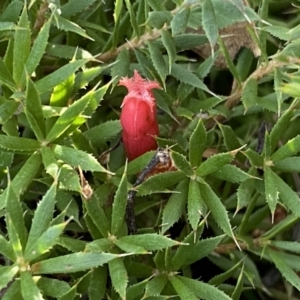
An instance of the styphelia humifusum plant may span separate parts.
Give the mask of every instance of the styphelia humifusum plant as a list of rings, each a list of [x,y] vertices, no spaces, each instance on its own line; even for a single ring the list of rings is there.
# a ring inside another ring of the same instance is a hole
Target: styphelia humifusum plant
[[[123,85],[128,89],[128,93],[123,100],[120,120],[123,130],[122,135],[125,151],[129,161],[134,159],[151,150],[155,150],[157,147],[157,143],[154,137],[159,134],[159,129],[156,117],[156,105],[154,96],[151,89],[161,89],[158,83],[154,81],[150,81],[142,78],[135,69],[133,78],[124,77],[120,80],[119,85]]]

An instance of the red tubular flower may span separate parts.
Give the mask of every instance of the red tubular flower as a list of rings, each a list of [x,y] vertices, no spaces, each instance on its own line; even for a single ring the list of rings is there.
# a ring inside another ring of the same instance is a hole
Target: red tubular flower
[[[123,85],[128,89],[128,93],[123,100],[120,120],[122,128],[123,128],[122,137],[126,153],[129,160],[130,161],[151,150],[155,150],[157,147],[157,143],[154,137],[159,134],[158,124],[156,118],[156,106],[155,99],[151,91],[151,90],[156,88],[159,89],[160,87],[158,83],[154,81],[149,81],[142,78],[135,69],[133,78],[122,78],[119,83],[119,85]]]

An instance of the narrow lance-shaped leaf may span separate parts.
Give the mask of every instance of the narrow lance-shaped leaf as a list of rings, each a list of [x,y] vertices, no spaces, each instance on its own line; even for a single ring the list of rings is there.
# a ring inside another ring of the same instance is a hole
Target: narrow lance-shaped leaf
[[[75,80],[75,75],[73,72],[67,79],[55,86],[50,99],[50,105],[53,106],[63,107],[68,106],[71,97],[71,93],[72,93]]]
[[[52,148],[54,154],[56,158],[62,160],[73,167],[77,167],[80,166],[82,170],[87,171],[104,172],[112,174],[112,173],[108,171],[103,167],[100,164],[92,155],[79,150],[63,146],[57,145]]]
[[[78,252],[80,253],[77,253],[56,257],[41,261],[32,265],[31,269],[34,274],[44,274],[69,273],[78,272],[101,266],[106,263],[115,258],[125,256],[123,255],[118,255],[107,253]]]
[[[161,294],[162,291],[166,285],[168,281],[168,276],[167,278],[166,274],[159,274],[150,280],[147,285],[145,291],[143,298],[147,298],[151,296],[155,296]]]
[[[268,250],[268,254],[269,254],[276,267],[280,272],[283,277],[290,283],[299,291],[300,291],[300,281],[299,277],[296,273],[296,272],[291,269],[285,262],[285,258],[280,256],[280,252],[276,252],[272,250]]]
[[[40,148],[40,142],[33,139],[31,139],[20,137],[8,136],[4,135],[0,135],[0,148],[14,152],[18,153],[22,153],[22,152],[26,154],[34,152]]]
[[[189,146],[189,157],[190,163],[192,167],[197,167],[199,166],[201,161],[202,161],[202,156],[205,146],[206,141],[206,137],[207,137],[205,128],[201,119],[199,119],[198,123],[195,129],[191,135],[190,137]]]
[[[16,85],[14,80],[10,72],[3,61],[1,57],[0,60],[0,82],[6,86],[12,91],[15,91],[16,89]]]
[[[2,255],[8,259],[12,261],[15,261],[15,256],[11,243],[6,240],[2,234],[0,234],[0,251],[1,255]]]
[[[194,174],[194,173],[190,165],[190,164],[184,156],[174,151],[171,152],[171,157],[173,162],[177,168],[183,172],[188,176],[193,176]]]
[[[32,222],[31,228],[29,232],[28,240],[26,248],[26,252],[30,246],[36,242],[39,237],[49,228],[53,215],[55,203],[56,193],[57,182],[54,182],[50,188],[39,203],[35,211],[35,213]]]
[[[0,290],[1,290],[6,287],[11,280],[12,280],[19,270],[19,268],[17,265],[13,265],[11,266],[1,266],[0,269]]]
[[[75,102],[65,110],[65,112],[58,118],[56,122],[51,129],[46,138],[47,142],[51,142],[56,139],[64,133],[69,127],[72,123],[84,110],[88,104],[90,100],[88,97],[87,97],[79,99]]]
[[[168,55],[168,61],[169,67],[168,74],[172,73],[171,72],[172,66],[175,62],[176,58],[176,48],[174,42],[170,33],[166,30],[162,30],[161,35],[162,33],[162,41],[167,51]]]
[[[171,22],[172,35],[174,36],[179,34],[185,31],[190,13],[190,9],[188,7],[184,7],[184,8],[178,11],[174,16]]]
[[[26,243],[28,234],[25,225],[23,214],[23,210],[18,196],[15,192],[14,190],[11,182],[9,182],[7,187],[8,191],[6,195],[6,211],[9,216],[10,219],[13,224],[20,241],[22,248],[25,248]]]
[[[163,212],[162,221],[162,230],[161,228],[162,233],[164,233],[177,222],[180,218],[184,211],[188,193],[188,179],[187,179],[180,181],[174,191],[175,193],[172,194],[164,208]]]
[[[23,298],[24,299],[36,299],[40,300],[44,299],[43,296],[37,286],[29,270],[24,272],[21,272],[21,290]]]
[[[180,299],[185,299],[196,300],[199,298],[194,294],[193,290],[188,287],[176,276],[173,276],[169,278],[169,280],[173,286]]]
[[[147,250],[152,251],[159,250],[177,245],[180,245],[180,243],[176,241],[174,241],[164,236],[156,234],[139,234],[141,235],[136,235],[126,236],[119,238],[119,241],[125,242],[131,244],[137,245],[142,247],[146,249]]]
[[[139,24],[137,23],[136,16],[134,11],[133,6],[129,0],[125,0],[125,2],[127,9],[129,13],[131,24],[133,28],[135,35],[135,36],[139,38],[140,36],[139,28]]]
[[[43,254],[49,251],[57,242],[59,237],[62,233],[64,229],[67,224],[67,222],[60,224],[49,227],[36,241],[36,242],[30,245],[28,245],[28,249],[25,253],[24,256],[26,260],[27,261],[31,261],[37,258]]]
[[[20,83],[21,76],[24,70],[24,66],[27,60],[28,55],[29,55],[31,39],[30,40],[30,35],[29,22],[27,12],[27,6],[24,4],[23,8],[18,25],[20,29],[15,31],[14,43],[13,56],[13,77],[18,86]]]
[[[47,21],[43,26],[39,32],[38,35],[34,41],[32,48],[26,62],[25,67],[27,72],[30,77],[39,64],[45,52],[47,44],[48,44],[49,31],[50,29],[52,16],[50,16],[50,17]],[[25,82],[26,75],[24,71],[22,75],[22,79]]]
[[[127,163],[126,163],[124,171],[122,178],[115,195],[113,205],[112,214],[111,229],[111,233],[116,236],[118,236],[120,230],[123,224],[126,209],[127,201],[127,178],[126,174],[127,170]]]
[[[212,56],[214,56],[214,48],[216,44],[218,37],[218,24],[214,10],[211,0],[205,0],[202,5],[202,23],[204,31],[205,32],[210,44],[211,48]]]
[[[50,74],[44,77],[38,81],[36,83],[37,90],[41,93],[48,91],[52,89],[57,85],[64,81],[68,78],[88,61],[87,59],[80,59],[82,60],[73,61]]]
[[[213,217],[215,221],[218,225],[224,232],[235,240],[227,212],[224,206],[221,201],[208,184],[201,184],[200,186],[201,194],[205,202],[210,210]]]
[[[197,229],[200,219],[200,215],[204,216],[206,212],[204,200],[202,199],[200,191],[198,182],[191,179],[189,184],[188,201],[188,218],[192,228],[194,231]]]
[[[25,107],[25,113],[28,121],[38,140],[42,141],[46,135],[46,131],[44,118],[41,101],[37,90],[34,84],[30,78],[31,77],[27,76],[27,85]]]
[[[155,68],[159,75],[164,86],[165,86],[165,80],[168,73],[167,67],[163,56],[159,48],[154,42],[150,41],[147,42],[150,54],[151,59]]]
[[[300,135],[299,135],[294,138],[290,140],[285,144],[278,149],[271,157],[272,160],[275,161],[279,161],[294,155],[298,153],[300,150]]]
[[[11,183],[15,191],[18,191],[18,195],[21,195],[26,189],[36,175],[40,168],[41,162],[41,156],[39,153],[35,152],[25,163],[14,178],[13,179]],[[4,189],[6,190],[0,195],[0,209],[3,209],[5,207],[5,203],[8,191],[8,189]]]
[[[205,176],[216,171],[225,165],[230,163],[233,159],[234,158],[234,154],[233,152],[230,152],[226,153],[221,153],[214,155],[210,157],[199,166],[196,170],[196,175],[201,176]]]
[[[120,295],[121,299],[126,299],[126,290],[128,282],[128,278],[126,269],[124,265],[123,260],[122,258],[116,258],[116,259],[109,261],[108,264],[111,281],[114,288],[117,292]]]

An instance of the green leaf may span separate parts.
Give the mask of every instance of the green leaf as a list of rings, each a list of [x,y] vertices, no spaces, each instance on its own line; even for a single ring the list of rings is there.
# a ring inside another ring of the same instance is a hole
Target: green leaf
[[[209,93],[215,96],[198,77],[183,67],[177,64],[173,64],[172,66],[171,75],[178,80],[185,83],[200,89]]]
[[[193,232],[183,241],[189,245],[180,245],[177,250],[172,260],[174,270],[179,270],[196,262],[212,253],[224,238],[224,235],[206,239],[201,240],[195,243],[194,241],[195,237],[195,233]]]
[[[249,160],[252,166],[258,167],[262,167],[263,165],[263,158],[261,154],[259,154],[255,151],[250,148],[243,152],[243,153]]]
[[[190,289],[197,295],[197,298],[200,298],[204,300],[217,300],[215,299],[222,300],[233,300],[228,296],[224,293],[224,292],[213,286],[207,283],[202,282],[198,280],[190,279],[186,277],[183,277],[179,276],[180,280]]]
[[[203,199],[202,199],[198,182],[191,179],[189,184],[188,201],[188,218],[192,228],[195,231],[197,228],[200,220],[200,216],[204,216],[206,213],[206,206]]]
[[[242,208],[248,206],[249,202],[250,204],[251,197],[253,193],[255,185],[255,183],[254,179],[248,179],[240,184],[237,191],[237,201],[238,199],[236,211],[238,211]]]
[[[98,198],[94,193],[92,197],[89,201],[85,201],[85,204],[88,214],[91,218],[93,222],[96,226],[102,235],[103,237],[107,237],[108,234],[110,230],[110,226],[106,215],[102,206],[102,204]],[[105,191],[106,185],[102,185],[99,189],[101,190],[103,197],[104,195],[107,199],[108,197],[110,192],[110,188]]]
[[[138,196],[142,196],[157,192],[161,192],[165,190],[166,188],[171,186],[186,178],[186,175],[180,171],[173,171],[169,172],[161,173],[155,175],[151,177],[145,181],[140,185],[137,187],[138,191]]]
[[[20,280],[17,281],[14,281],[11,285],[6,291],[5,295],[3,295],[2,300],[21,299],[23,300],[21,293]]]
[[[114,243],[116,246],[122,250],[127,253],[134,254],[149,254],[149,252],[144,248],[140,246],[131,243],[123,242],[125,241],[115,240]]]
[[[188,176],[193,176],[194,174],[193,170],[190,165],[190,164],[184,156],[174,151],[171,151],[171,158],[177,168]]]
[[[15,113],[19,106],[19,104],[17,101],[9,100],[7,101],[4,102],[4,103],[0,105],[0,124],[4,125],[13,115]],[[0,71],[1,73],[1,69]]]
[[[18,196],[15,192],[11,182],[8,183],[6,198],[6,211],[9,216],[10,219],[13,224],[20,241],[22,248],[25,248],[26,243],[28,234],[25,224],[23,214],[24,213]]]
[[[67,78],[67,79],[55,86],[50,99],[50,105],[52,106],[56,106],[61,107],[68,106],[73,88],[75,79],[75,74],[73,73],[72,75]]]
[[[83,2],[84,1],[78,0],[72,0],[68,2],[61,6],[61,12],[62,16],[67,18],[76,14],[80,12],[85,10],[87,7],[92,5],[97,0],[87,0]]]
[[[169,68],[168,73],[172,73],[171,72],[172,67],[175,62],[176,58],[176,49],[173,38],[172,37],[168,30],[162,30],[161,32],[162,36],[162,40],[163,44],[166,49],[168,54],[168,58]]]
[[[136,245],[142,247],[147,250],[152,251],[160,250],[177,245],[181,244],[180,243],[176,241],[174,241],[164,236],[156,234],[142,234],[138,235],[135,235],[125,236],[118,239],[120,241],[130,244]]]
[[[205,202],[210,210],[213,217],[215,221],[222,230],[228,235],[234,239],[234,237],[231,226],[226,209],[225,208],[221,201],[208,184],[201,184],[200,191],[201,189],[201,194]]]
[[[82,188],[80,184],[78,173],[71,167],[69,165],[63,164],[60,169],[58,180],[60,183],[65,189],[73,191],[76,191],[80,193],[82,192]]]
[[[209,284],[213,286],[217,286],[224,282],[228,279],[234,276],[234,275],[239,267],[242,265],[243,261],[244,260],[241,260],[232,267],[225,272],[218,275],[217,275],[208,281]]]
[[[160,295],[162,291],[166,285],[168,281],[168,276],[167,278],[166,274],[159,274],[156,276],[147,283],[145,290],[145,295],[144,293],[143,299],[151,296],[155,296]]]
[[[205,148],[206,140],[207,137],[205,128],[201,119],[200,118],[195,129],[191,135],[190,137],[189,146],[189,157],[190,163],[192,167],[198,167],[200,164],[202,160],[202,155]]]
[[[58,29],[63,30],[67,32],[73,32],[83,37],[88,39],[93,40],[89,35],[87,35],[86,31],[80,27],[77,23],[72,22],[65,18],[59,15],[60,14],[56,11],[55,10],[54,17],[52,20],[52,24],[58,28]]]
[[[177,222],[180,218],[184,211],[185,205],[187,199],[188,193],[188,179],[187,179],[180,181],[174,191],[175,193],[171,195],[165,207],[164,207],[162,219],[162,227],[161,232],[164,233]]]
[[[43,141],[43,140],[46,135],[46,130],[44,118],[41,101],[37,90],[34,84],[28,76],[26,85],[27,87],[26,93],[25,108],[25,113],[28,121],[37,138],[39,141]]]
[[[160,77],[163,84],[164,86],[165,84],[165,80],[168,73],[168,69],[163,56],[160,50],[157,45],[153,42],[152,41],[148,41],[147,43],[150,55],[150,57],[153,63],[154,67],[158,73]]]
[[[127,170],[127,163],[125,166],[124,172],[114,198],[113,206],[112,211],[111,232],[114,236],[118,236],[123,225],[127,202],[127,178],[126,174]]]
[[[273,173],[273,182],[274,180],[276,186],[279,193],[279,196],[284,205],[294,214],[299,217],[300,216],[299,205],[299,198],[296,192],[293,191],[288,184],[287,184],[275,173]]]
[[[276,248],[279,248],[287,251],[292,252],[299,254],[300,252],[300,243],[297,241],[269,241],[270,245]]]
[[[48,296],[55,298],[58,298],[67,292],[70,288],[70,286],[64,281],[50,278],[42,277],[38,280],[37,284],[38,288],[42,291],[43,295]]]
[[[3,61],[1,57],[0,59],[0,82],[9,88],[11,91],[15,91],[16,89],[16,84],[10,72]]]
[[[23,271],[25,272],[21,272],[21,290],[23,298],[25,300],[33,299],[40,300],[44,299],[33,278],[30,272],[31,271]]]
[[[272,160],[275,161],[279,161],[294,155],[298,153],[300,150],[300,135],[297,135],[296,137],[290,140],[279,148],[271,157]]]
[[[71,62],[55,71],[39,80],[36,83],[37,90],[41,93],[51,90],[56,86],[62,82],[63,82],[68,79],[68,78],[88,61],[87,59],[82,59],[75,61]]]
[[[41,261],[32,265],[31,269],[34,274],[46,274],[67,273],[65,274],[71,273],[78,272],[101,266],[106,263],[117,257],[121,257],[123,255],[118,255],[107,253],[80,252],[80,253],[69,254],[56,257]]]
[[[255,79],[251,78],[252,79],[247,80],[242,92],[241,100],[244,106],[246,111],[257,104],[256,97],[257,99],[257,88],[258,90],[257,82]]]
[[[215,172],[225,165],[230,163],[233,159],[235,154],[233,152],[230,152],[226,153],[222,153],[216,154],[210,157],[199,166],[195,171],[197,176],[199,176],[203,177],[214,172]]]
[[[25,260],[30,262],[31,261],[37,258],[43,254],[49,251],[57,242],[59,237],[67,224],[67,222],[60,224],[49,227],[34,243],[30,245],[28,243],[28,248],[25,253],[24,256]]]
[[[211,0],[205,0],[202,4],[202,23],[203,29],[209,41],[211,49],[212,55],[213,57],[214,55],[214,48],[217,42],[219,33],[218,32],[218,27],[213,5]]]
[[[105,267],[99,267],[92,270],[92,277],[90,283],[88,291],[89,299],[92,300],[104,299],[106,293],[107,275],[107,271]]]
[[[149,13],[149,19],[148,17],[147,23],[148,25],[155,28],[160,29],[165,25],[163,24],[169,24],[171,21],[173,17],[171,12],[167,11],[152,11],[150,12]]]
[[[28,240],[26,248],[26,251],[28,251],[28,248],[32,246],[45,231],[49,228],[51,221],[53,217],[55,203],[56,195],[56,190],[57,184],[55,181],[42,199],[38,204],[33,217],[30,231],[29,232]]]
[[[230,54],[226,47],[224,42],[222,38],[220,37],[219,36],[218,43],[218,44],[225,58],[226,62],[227,65],[230,71],[234,77],[235,80],[237,81],[240,86],[242,82],[240,75],[236,67],[233,62]]]
[[[0,148],[14,152],[19,153],[31,154],[40,148],[40,142],[39,142],[35,140],[26,138],[1,135],[0,136]]]
[[[300,157],[298,156],[296,157],[289,157],[285,159],[278,161],[273,162],[274,165],[276,169],[284,172],[293,172],[300,173]]]
[[[8,236],[9,236],[10,243],[12,246],[16,259],[16,261],[24,259],[23,258],[23,251],[19,236],[18,235],[17,231],[8,213],[7,213],[5,217],[6,224]]]
[[[122,258],[117,258],[108,262],[109,271],[112,284],[117,293],[120,295],[121,299],[126,299],[126,290],[128,282],[128,278],[126,269],[124,265],[123,260]]]
[[[8,242],[0,233],[0,252],[3,256],[12,261],[15,261],[15,258],[14,251],[10,242]]]
[[[49,33],[51,25],[51,23],[52,15],[49,20],[43,25],[34,41],[32,48],[26,62],[25,67],[25,68],[30,77],[31,76],[38,66],[45,52],[47,44],[48,44]],[[25,80],[25,73],[23,73],[24,78]]]
[[[61,160],[75,168],[79,166],[81,167],[81,169],[85,171],[102,172],[110,173],[110,172],[100,165],[98,161],[90,154],[84,152],[80,150],[74,149],[68,147],[57,145],[52,147],[53,151],[53,152],[56,158]]]
[[[131,23],[134,33],[134,37],[135,35],[138,39],[140,36],[139,27],[139,23],[138,25],[136,17],[132,4],[131,5],[130,0],[125,0],[125,2],[127,9],[129,13]]]
[[[276,267],[280,272],[283,277],[290,283],[299,291],[300,291],[300,281],[299,277],[285,262],[285,258],[281,256],[280,252],[277,252],[270,249],[268,249],[268,253],[270,256]]]
[[[163,11],[165,8],[163,3],[159,0],[147,0],[147,4],[155,11]]]
[[[22,13],[19,20],[18,25],[20,29],[15,31],[14,41],[13,56],[13,77],[18,86],[20,85],[21,76],[24,71],[24,67],[26,63],[29,54],[31,41],[30,26],[27,13],[27,8],[24,4]]]
[[[274,126],[273,127],[270,133],[271,151],[274,151],[279,141],[286,131],[290,123],[291,119],[294,115],[294,111],[292,110],[287,110],[278,120]]]
[[[233,130],[230,126],[222,125],[223,124],[218,124],[224,138],[224,140],[227,150],[229,151],[240,148],[241,146],[241,144],[235,134]]]
[[[187,7],[185,7],[175,14],[171,22],[171,28],[173,37],[174,36],[184,32],[187,26],[188,21],[190,13],[190,9]]]
[[[46,139],[49,143],[53,141],[63,134],[80,114],[84,111],[90,100],[88,97],[84,97],[75,102],[65,110],[62,114],[57,120],[51,129],[46,138]]]
[[[117,83],[121,77],[127,76],[129,71],[130,63],[130,55],[128,49],[125,48],[119,53],[116,59],[116,63],[113,66],[111,70],[111,76],[115,81]]]
[[[22,167],[17,174],[13,179],[11,183],[14,190],[18,192],[18,195],[20,195],[25,191],[36,175],[40,168],[41,162],[41,156],[40,154],[36,152],[24,163]],[[7,187],[4,192],[0,195],[0,209],[3,209],[5,207],[5,203],[8,191]]]
[[[237,283],[233,292],[231,296],[232,299],[235,300],[239,300],[241,296],[243,286],[244,264],[240,272],[240,274],[238,278]]]
[[[17,265],[13,265],[11,266],[1,266],[0,269],[0,290],[1,290],[6,287],[11,280],[12,280],[19,270],[19,268]]]
[[[197,300],[198,298],[194,293],[194,291],[185,285],[179,278],[179,276],[172,276],[168,278],[170,279],[169,280],[173,286],[180,299],[184,299]]]
[[[92,145],[97,146],[105,144],[107,141],[111,140],[115,137],[121,132],[122,128],[119,120],[111,120],[113,121],[108,121],[106,122],[93,127],[83,133],[89,139],[92,144]]]
[[[217,171],[211,174],[213,177],[230,182],[235,183],[239,183],[251,178],[253,178],[252,176],[246,173],[237,167],[233,165],[225,165],[222,167]]]
[[[276,183],[276,179],[274,175],[275,174],[270,167],[266,166],[264,168],[264,176],[265,190],[266,200],[269,206],[272,216],[272,223],[273,221],[275,212],[276,206],[277,208],[278,196],[278,192]]]

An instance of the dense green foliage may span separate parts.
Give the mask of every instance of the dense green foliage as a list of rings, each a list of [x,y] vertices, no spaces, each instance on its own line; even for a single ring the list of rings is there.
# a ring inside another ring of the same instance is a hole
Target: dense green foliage
[[[224,300],[250,299],[300,299],[299,228],[300,156],[299,114],[300,78],[299,9],[288,0],[84,0],[2,0],[0,4],[0,231],[0,292],[2,300],[35,299],[114,299],[138,300],[143,299]],[[127,195],[139,174],[156,152],[149,152],[127,164],[122,144],[102,160],[99,155],[119,142],[121,136],[120,107],[126,90],[117,83],[122,76],[132,76],[134,69],[150,80],[156,80],[163,88],[154,92],[158,109],[160,135],[157,140],[160,147],[169,147],[174,170],[149,177],[136,187],[135,209],[138,234],[128,235],[125,217]]]

